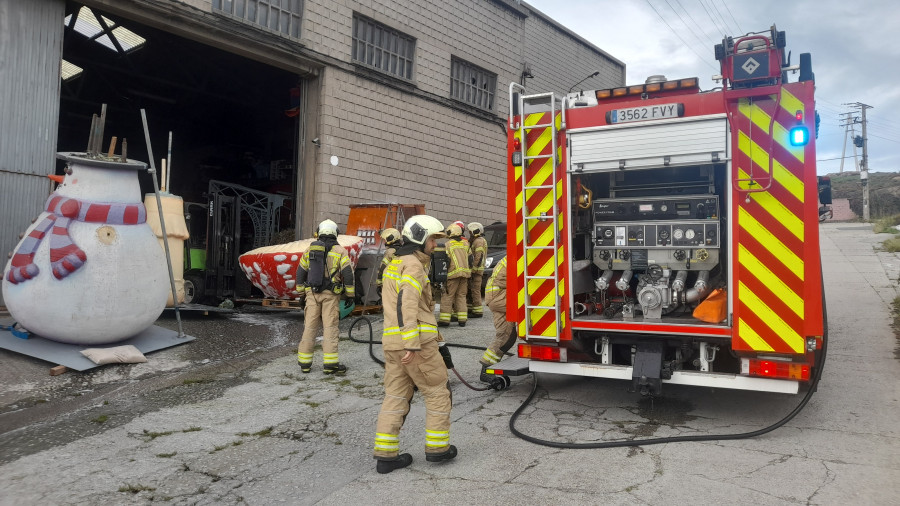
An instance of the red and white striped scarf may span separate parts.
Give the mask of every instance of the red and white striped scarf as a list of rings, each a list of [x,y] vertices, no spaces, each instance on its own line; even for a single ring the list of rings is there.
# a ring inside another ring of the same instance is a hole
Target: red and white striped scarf
[[[10,283],[17,284],[36,277],[40,270],[34,262],[34,255],[46,235],[50,231],[50,256],[52,272],[55,277],[61,280],[81,267],[87,259],[86,255],[70,238],[68,228],[72,221],[113,225],[132,225],[146,223],[146,210],[144,204],[102,203],[94,203],[52,194],[47,201],[45,210],[49,213],[28,235],[18,247],[11,260],[11,266],[6,278]]]

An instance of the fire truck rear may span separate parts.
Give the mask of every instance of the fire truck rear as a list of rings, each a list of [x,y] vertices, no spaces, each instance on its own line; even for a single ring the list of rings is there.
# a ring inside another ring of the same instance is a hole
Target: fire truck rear
[[[654,75],[645,84],[559,96],[552,93],[528,94],[521,85],[511,83],[508,134],[508,318],[518,323],[518,357],[502,361],[491,372],[509,376],[526,371],[622,379],[644,394],[659,394],[662,383],[792,393],[811,380],[823,345],[823,296],[819,248],[815,145],[814,79],[809,54],[800,54],[799,65],[791,66],[785,52],[785,34],[772,27],[769,31],[724,39],[714,50],[721,67],[721,88],[701,92],[697,78],[670,80]]]

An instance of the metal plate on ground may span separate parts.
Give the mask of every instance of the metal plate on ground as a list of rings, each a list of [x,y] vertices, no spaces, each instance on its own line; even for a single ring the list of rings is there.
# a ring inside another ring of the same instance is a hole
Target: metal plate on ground
[[[220,307],[201,304],[191,303],[189,304],[180,304],[178,307],[179,311],[198,312],[198,311],[207,312],[228,313],[232,313],[236,310],[229,308],[224,308]],[[164,310],[167,311],[174,312],[174,307],[165,307]]]
[[[186,336],[178,337],[177,332],[154,325],[134,337],[121,341],[97,346],[68,344],[49,340],[33,334],[27,339],[16,338],[9,330],[0,330],[0,348],[29,356],[78,371],[85,371],[99,366],[79,353],[83,350],[91,348],[108,348],[126,345],[133,345],[144,354],[193,341],[194,336]]]
[[[526,374],[530,372],[529,369],[530,360],[528,359],[517,357],[510,357],[500,361],[484,371],[488,374],[507,376],[517,376]]]

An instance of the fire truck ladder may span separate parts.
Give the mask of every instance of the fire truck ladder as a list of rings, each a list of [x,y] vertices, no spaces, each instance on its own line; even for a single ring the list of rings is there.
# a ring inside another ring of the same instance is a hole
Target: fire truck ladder
[[[559,288],[559,247],[561,239],[559,233],[559,215],[557,183],[559,162],[557,144],[558,130],[556,120],[557,112],[562,113],[564,123],[564,112],[553,92],[526,96],[519,95],[519,110],[522,114],[522,120],[517,124],[523,163],[523,174],[521,180],[522,196],[523,252],[525,295],[525,339],[554,339],[559,342],[563,326],[562,301]],[[546,305],[540,300],[532,300],[533,292],[530,288],[531,280],[553,281],[553,305]],[[540,190],[549,190],[553,203],[549,210],[535,214],[527,205],[529,195]],[[549,130],[551,139],[549,152],[544,148],[537,153],[529,153],[528,133],[533,130]],[[536,244],[537,237],[531,237],[530,231],[537,221],[542,222],[552,220],[552,241],[548,244]],[[555,314],[555,331],[552,335],[535,331],[535,323],[550,310]],[[542,251],[553,251],[551,275],[538,275],[542,270],[540,265],[532,265]],[[552,164],[552,174],[546,179],[540,180],[526,169],[533,165],[537,166],[548,162]],[[544,111],[544,118],[550,119],[536,124],[529,124],[525,111]]]

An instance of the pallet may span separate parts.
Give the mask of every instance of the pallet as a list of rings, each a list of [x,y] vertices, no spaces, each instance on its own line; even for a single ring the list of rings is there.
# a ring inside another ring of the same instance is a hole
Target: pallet
[[[296,300],[287,300],[279,299],[263,298],[262,301],[262,306],[267,307],[279,308],[284,309],[303,309],[305,305],[304,301]]]
[[[356,306],[351,313],[353,316],[382,313],[382,305],[365,305],[363,306]]]

